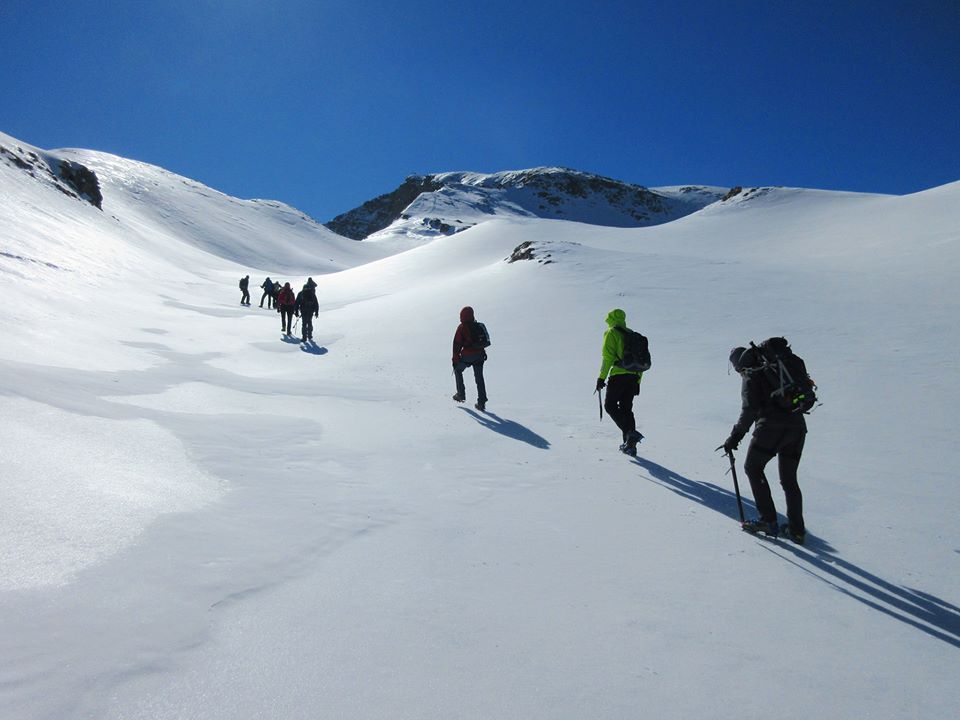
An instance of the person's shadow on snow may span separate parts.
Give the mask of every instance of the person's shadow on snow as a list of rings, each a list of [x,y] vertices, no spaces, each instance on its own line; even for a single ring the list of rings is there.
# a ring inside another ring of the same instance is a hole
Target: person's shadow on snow
[[[303,352],[319,356],[327,353],[328,351],[326,347],[317,345],[313,340],[309,340],[305,343],[301,343],[300,348]]]
[[[644,468],[649,474],[652,481],[672,491],[685,498],[693,500],[710,509],[734,519],[739,519],[735,493],[710,483],[695,481],[650,460],[640,457],[635,457],[634,462]],[[746,499],[742,498],[745,511],[754,509],[753,503]]]
[[[503,419],[493,413],[486,411],[481,413],[468,408],[461,407],[460,409],[472,416],[475,420],[483,426],[507,437],[527,443],[540,449],[549,449],[550,444],[546,439],[522,425],[513,421]]]
[[[895,585],[841,558],[836,550],[826,541],[808,532],[805,544],[799,547],[788,540],[770,541],[759,540],[768,551],[803,570],[835,590],[895,619],[960,649],[960,608],[942,599],[917,589]],[[693,480],[645,458],[637,457],[634,462],[648,472],[652,481],[682,496],[732,519],[739,519],[735,493],[712,484]],[[756,514],[753,503],[743,498],[744,509]]]

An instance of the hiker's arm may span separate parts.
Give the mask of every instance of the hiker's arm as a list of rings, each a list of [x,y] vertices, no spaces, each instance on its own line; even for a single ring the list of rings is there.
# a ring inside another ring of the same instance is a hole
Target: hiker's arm
[[[735,444],[742,440],[758,417],[760,406],[759,398],[757,396],[758,390],[757,383],[753,382],[748,378],[744,378],[742,384],[742,404],[741,413],[730,434],[730,439],[735,440]]]

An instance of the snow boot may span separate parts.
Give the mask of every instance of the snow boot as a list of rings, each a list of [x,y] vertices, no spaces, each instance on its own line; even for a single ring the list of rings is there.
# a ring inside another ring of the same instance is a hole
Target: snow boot
[[[759,520],[753,520],[742,522],[742,529],[746,532],[755,535],[762,533],[769,537],[778,538],[778,527],[776,523]]]
[[[621,444],[619,448],[621,452],[635,458],[637,454],[637,446],[643,438],[642,434],[634,430],[631,432],[626,434],[624,443]]]
[[[485,402],[481,402],[479,401],[475,404],[475,408],[480,411],[485,411]]]
[[[452,397],[453,400],[458,403],[462,403],[465,401],[465,397],[458,394],[454,394]]]
[[[804,545],[806,533],[805,531],[796,532],[791,529],[788,524],[780,525],[780,532],[797,545]]]

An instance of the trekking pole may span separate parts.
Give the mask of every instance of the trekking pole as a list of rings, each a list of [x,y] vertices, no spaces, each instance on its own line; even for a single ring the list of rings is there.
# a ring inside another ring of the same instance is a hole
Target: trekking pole
[[[597,394],[598,398],[599,411],[600,415],[600,420],[602,423],[603,413],[603,406],[601,394],[599,390],[595,390],[595,394]]]
[[[296,332],[300,322],[300,318],[299,315],[296,319],[293,330],[292,334],[296,334]]]
[[[730,468],[732,473],[738,508],[741,525],[745,522],[744,514],[735,466],[735,459],[732,450],[727,450],[725,454],[729,457],[730,463]]]

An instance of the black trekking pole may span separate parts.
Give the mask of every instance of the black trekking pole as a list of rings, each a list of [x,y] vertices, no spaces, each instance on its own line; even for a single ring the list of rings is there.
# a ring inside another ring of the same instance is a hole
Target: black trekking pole
[[[603,414],[603,406],[601,394],[599,389],[594,391],[598,396],[598,401],[600,417],[600,421],[602,422]]]
[[[732,450],[728,450],[724,453],[729,457],[730,463],[730,467],[733,479],[741,525],[745,522],[744,514],[735,466],[735,459]]]

